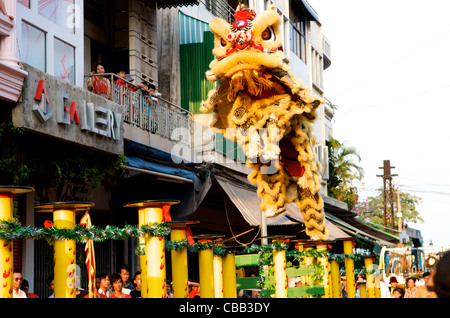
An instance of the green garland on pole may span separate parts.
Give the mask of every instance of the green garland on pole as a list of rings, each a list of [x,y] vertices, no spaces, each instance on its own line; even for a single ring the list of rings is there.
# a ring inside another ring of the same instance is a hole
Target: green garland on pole
[[[13,219],[9,221],[0,220],[0,240],[31,239],[45,239],[50,245],[56,240],[73,240],[79,243],[84,243],[89,240],[97,242],[103,242],[108,239],[117,240],[125,240],[134,237],[150,236],[165,237],[170,234],[170,226],[165,223],[156,223],[139,227],[127,225],[123,228],[115,227],[108,224],[104,229],[94,226],[88,228],[77,224],[74,229],[62,229],[52,226],[41,228],[21,225],[17,219]],[[365,255],[353,254],[332,254],[328,252],[319,252],[315,249],[311,249],[307,251],[287,251],[289,247],[289,243],[275,239],[271,244],[255,245],[246,246],[242,249],[227,249],[221,244],[213,241],[203,242],[196,242],[191,245],[187,239],[177,241],[165,240],[165,249],[171,251],[179,251],[185,248],[190,252],[197,253],[201,250],[206,249],[212,249],[214,254],[220,256],[224,256],[228,253],[241,254],[259,253],[259,265],[268,265],[272,263],[273,250],[286,250],[286,257],[293,257],[297,260],[301,260],[305,257],[311,257],[315,259],[319,257],[325,257],[331,260],[335,260],[339,263],[344,262],[345,258],[363,259]],[[367,271],[366,269],[355,269],[355,274],[366,274],[364,273],[376,274],[378,270]],[[134,253],[138,255],[145,255],[144,249],[138,247]]]
[[[120,228],[108,225],[104,229],[94,226],[88,228],[77,224],[74,229],[60,228],[53,226],[38,228],[30,226],[23,226],[15,219],[10,221],[0,220],[0,239],[4,240],[27,239],[44,239],[51,244],[56,240],[73,240],[80,243],[84,243],[89,240],[93,240],[96,242],[102,242],[108,239],[121,240],[148,235],[161,237],[166,236],[170,233],[170,226],[165,223],[156,223],[149,225],[144,225],[139,228],[128,224],[124,228]]]

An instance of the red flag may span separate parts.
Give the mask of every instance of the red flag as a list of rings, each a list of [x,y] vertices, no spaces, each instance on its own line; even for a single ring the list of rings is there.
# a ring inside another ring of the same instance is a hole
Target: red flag
[[[89,282],[88,286],[89,294],[89,298],[94,298],[95,278],[95,257],[93,241],[91,238],[89,241],[88,239],[85,246],[86,258],[85,264],[86,263]],[[90,216],[88,210],[80,220],[80,225],[85,225],[88,229],[92,227]]]

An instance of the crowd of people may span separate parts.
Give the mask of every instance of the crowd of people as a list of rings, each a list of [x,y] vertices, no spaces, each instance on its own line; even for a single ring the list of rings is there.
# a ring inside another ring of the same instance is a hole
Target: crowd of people
[[[380,284],[381,298],[450,298],[450,252],[446,252],[438,262],[436,265],[436,269],[432,272],[424,272],[420,280],[420,285],[417,277],[407,277],[404,286],[400,286],[395,276],[390,277],[389,284],[388,284],[381,279]],[[359,283],[364,283],[365,279],[364,275],[357,275],[356,280],[356,298],[360,297]],[[347,297],[346,279],[344,275],[342,278],[342,290],[343,298]]]
[[[88,90],[109,100],[113,100],[113,90],[120,93],[122,96],[115,102],[123,102],[130,92],[136,92],[139,90],[150,105],[159,103],[158,99],[154,97],[156,87],[154,85],[144,81],[142,83],[134,84],[134,80],[130,74],[127,74],[125,70],[121,70],[117,72],[116,77],[110,79],[103,75],[101,75],[106,73],[104,66],[101,64],[97,64],[94,72],[91,72],[87,85]],[[111,80],[115,81],[112,84]]]
[[[94,298],[141,298],[141,272],[137,271],[131,279],[130,270],[127,265],[123,265],[118,272],[110,275],[106,273],[99,273],[96,277],[94,292]],[[22,277],[22,273],[20,271],[14,270],[13,275],[13,298],[40,298],[37,294],[29,292],[29,282]],[[200,285],[195,282],[188,282],[189,286],[189,298],[200,298]],[[50,298],[54,298],[54,276],[52,275],[47,278],[46,283],[47,286],[51,292]],[[88,290],[76,287],[76,298],[89,298],[89,292]],[[166,298],[173,298],[173,292],[171,284],[167,282],[166,287]]]

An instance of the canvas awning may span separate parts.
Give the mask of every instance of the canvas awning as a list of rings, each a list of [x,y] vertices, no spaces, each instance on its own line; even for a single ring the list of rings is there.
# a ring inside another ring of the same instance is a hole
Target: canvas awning
[[[228,179],[215,173],[214,177],[236,207],[241,213],[244,219],[252,226],[261,226],[261,221],[260,200],[256,192],[256,188],[249,183],[243,180],[240,182],[233,182]],[[305,222],[302,214],[295,203],[291,203],[286,206],[286,212],[272,218],[267,218],[267,226],[278,226],[299,224]],[[347,237],[349,235],[340,229],[331,222],[327,220],[325,220],[329,233],[329,239],[332,240]]]
[[[338,227],[352,236],[363,239],[378,243],[385,246],[397,246],[394,238],[389,236],[375,230],[367,226],[367,228],[364,228],[365,225],[361,222],[353,218],[352,223],[357,222],[359,224],[351,224],[344,221],[331,214],[326,214],[326,218],[332,222]]]
[[[197,0],[158,0],[160,1],[156,1],[157,9],[173,8],[175,7],[184,6],[188,6],[199,5],[199,1]]]

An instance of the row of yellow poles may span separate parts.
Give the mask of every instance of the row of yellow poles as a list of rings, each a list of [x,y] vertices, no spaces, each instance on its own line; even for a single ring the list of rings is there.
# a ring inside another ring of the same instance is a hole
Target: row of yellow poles
[[[335,260],[329,261],[327,257],[318,257],[317,261],[322,264],[324,271],[323,278],[324,294],[322,298],[343,298],[339,263]],[[284,250],[274,251],[274,266],[275,298],[287,298],[287,290],[286,255]],[[347,238],[342,240],[345,257],[345,273],[347,282],[346,286],[347,298],[356,298],[356,288],[353,253],[354,238]],[[373,256],[364,256],[365,267],[367,271],[365,283],[358,283],[361,298],[381,298],[381,293],[379,283],[376,279],[376,275],[372,274],[374,268],[373,261]],[[300,251],[309,251],[315,247],[318,252],[327,252],[329,242],[313,242],[305,240],[296,242],[296,249]],[[313,261],[312,257],[305,257],[300,266],[307,266],[311,265]],[[309,277],[301,277],[302,286],[309,284]]]
[[[214,255],[212,249],[200,249],[199,254],[199,277],[201,289],[200,294],[202,298],[236,298],[236,283],[234,254],[230,253],[223,257]],[[165,238],[145,235],[139,242],[145,253],[140,257],[142,285],[141,292],[143,298],[166,298]],[[75,240],[56,240],[54,249],[55,293],[56,298],[76,298],[75,273],[76,263]],[[94,205],[88,202],[68,202],[66,203],[53,203],[36,206],[39,212],[53,212],[54,226],[58,228],[75,229],[76,212],[88,209]],[[189,293],[188,282],[187,248],[177,251],[171,251],[174,298],[187,298]],[[138,207],[139,225],[163,223],[163,206],[171,205],[179,203],[178,201],[142,201],[123,205],[127,207]],[[2,240],[0,248],[0,273],[4,273],[0,287],[0,297],[5,298],[12,297],[13,250],[11,241]],[[325,270],[323,280],[325,291],[324,298],[342,298],[342,290],[338,263],[333,259],[330,263],[326,257],[319,257],[318,261],[322,264]],[[274,263],[275,297],[280,298],[288,298],[286,267],[286,254],[284,250],[274,250]],[[13,220],[13,195],[34,191],[30,187],[0,187],[0,219],[7,220]],[[373,269],[372,257],[367,256],[365,260],[365,266],[368,271],[366,284],[360,284],[360,298],[375,298],[380,296],[380,287],[376,286],[375,275],[370,273]],[[345,257],[345,269],[347,280],[347,298],[356,298],[356,289],[354,271],[354,262],[352,257]],[[178,241],[186,238],[186,228],[189,222],[171,222],[171,240]],[[344,254],[353,255],[353,238],[343,240]],[[327,242],[317,242],[316,247],[319,252],[327,252]],[[301,243],[296,245],[299,250],[307,250],[314,247]],[[311,265],[311,257],[306,257],[303,265]],[[203,237],[201,241],[209,242],[215,237]]]
[[[236,298],[235,259],[233,254],[229,254],[224,257],[213,255],[213,249],[201,249],[199,253],[199,265],[201,293],[201,298]],[[165,238],[146,235],[138,241],[145,254],[140,257],[142,286],[141,287],[141,294],[143,298],[166,298]],[[72,240],[56,240],[54,247],[54,290],[55,298],[76,298],[76,242]],[[89,209],[93,204],[89,202],[59,202],[35,206],[38,212],[53,212],[53,223],[56,228],[74,229],[76,225],[76,215],[78,211]],[[171,257],[174,298],[187,298],[189,294],[188,281],[187,248],[177,251],[171,251]],[[13,270],[13,241],[2,240],[0,248],[0,273],[4,273],[1,277],[0,298],[12,298]],[[143,201],[125,204],[125,207],[138,207],[139,226],[163,222],[163,206],[177,204],[179,201]],[[13,199],[16,194],[31,192],[33,188],[21,187],[0,187],[0,220],[11,221],[13,217]],[[171,240],[178,241],[187,238],[187,226],[193,222],[168,222],[171,226]]]

